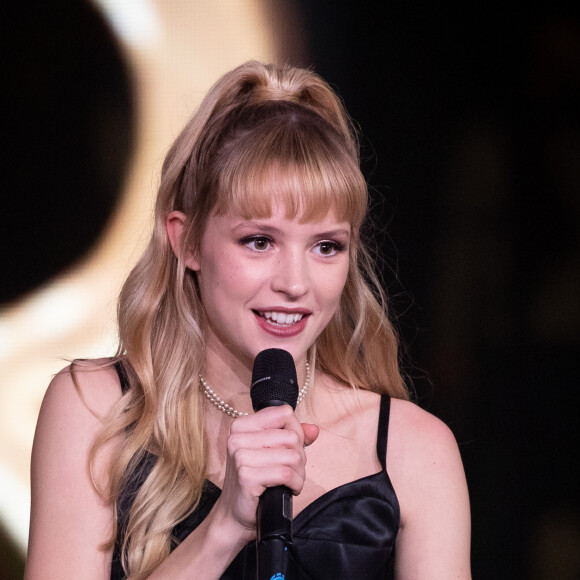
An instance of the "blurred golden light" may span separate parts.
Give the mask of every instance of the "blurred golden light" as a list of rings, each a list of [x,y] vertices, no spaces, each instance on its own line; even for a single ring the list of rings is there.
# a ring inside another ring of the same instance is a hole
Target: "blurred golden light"
[[[62,273],[30,295],[0,309],[0,375],[3,379],[0,395],[0,520],[22,552],[26,552],[30,501],[29,478],[30,454],[36,420],[44,392],[53,374],[65,365],[67,359],[107,356],[114,353],[116,344],[115,317],[116,296],[129,269],[144,247],[151,225],[152,206],[157,178],[165,151],[209,87],[222,73],[251,58],[266,61],[275,60],[273,34],[263,2],[256,0],[95,0],[118,37],[133,76],[136,97],[137,141],[121,199],[101,238],[83,262]]]

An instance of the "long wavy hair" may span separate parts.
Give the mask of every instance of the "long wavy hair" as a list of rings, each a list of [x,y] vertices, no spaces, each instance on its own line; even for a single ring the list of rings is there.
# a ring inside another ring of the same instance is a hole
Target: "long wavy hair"
[[[282,203],[288,217],[308,221],[320,219],[333,207],[339,220],[351,223],[350,267],[338,310],[308,354],[319,372],[326,373],[344,385],[386,393],[398,398],[409,399],[398,365],[398,341],[387,312],[385,298],[359,233],[368,208],[368,189],[360,170],[357,136],[339,98],[321,78],[310,71],[285,66],[265,65],[251,61],[224,75],[211,89],[168,152],[164,163],[155,211],[154,230],[149,245],[125,283],[118,303],[119,347],[117,355],[123,362],[131,386],[111,412],[93,449],[91,464],[104,442],[122,435],[124,444],[112,463],[108,490],[102,491],[115,507],[122,488],[135,477],[145,455],[153,454],[157,460],[134,499],[121,542],[122,563],[129,579],[143,579],[167,557],[175,543],[171,529],[197,507],[206,475],[208,447],[204,427],[204,405],[197,380],[204,364],[206,321],[194,273],[184,266],[184,253],[197,250],[209,215],[233,212],[246,217],[268,217],[274,203]],[[183,211],[187,218],[181,256],[175,256],[169,244],[165,225],[169,213],[175,210]]]

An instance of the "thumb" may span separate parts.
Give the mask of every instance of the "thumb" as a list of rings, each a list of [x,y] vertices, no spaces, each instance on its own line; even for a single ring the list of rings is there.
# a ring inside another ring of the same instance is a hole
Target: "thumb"
[[[319,428],[317,425],[308,423],[301,423],[304,435],[304,447],[311,445],[317,438],[319,434]]]

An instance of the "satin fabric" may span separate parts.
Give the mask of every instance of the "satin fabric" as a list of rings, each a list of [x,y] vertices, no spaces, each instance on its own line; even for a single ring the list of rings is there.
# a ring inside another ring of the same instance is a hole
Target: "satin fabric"
[[[351,580],[357,578],[368,580],[389,580],[393,579],[394,545],[399,525],[399,506],[387,473],[382,471],[331,490],[316,500],[296,516],[293,521],[293,543],[289,548],[289,564],[285,580]],[[241,552],[222,576],[221,580],[256,580],[256,549],[254,541]]]
[[[393,561],[394,547],[400,519],[399,506],[387,472],[383,471],[343,485],[329,491],[310,504],[293,519],[293,544],[289,549],[290,557],[286,580],[318,580],[363,578],[367,580],[387,580],[393,578]],[[205,518],[219,497],[222,490],[207,480],[201,502],[196,510],[174,528],[174,535],[178,543],[186,538]],[[240,553],[222,576],[221,580],[256,580],[256,567],[255,542],[251,542]],[[114,557],[111,580],[120,580],[125,578],[118,559]],[[123,513],[128,514],[129,501],[123,507]],[[134,494],[126,494],[125,499],[133,498]],[[146,475],[146,468],[139,479]]]
[[[289,549],[289,561],[286,580],[350,580],[357,578],[368,580],[393,580],[394,546],[400,523],[400,511],[397,498],[386,469],[386,452],[390,406],[390,397],[382,396],[377,437],[377,454],[382,467],[381,471],[330,490],[304,508],[293,520],[293,542]],[[133,474],[133,478],[122,491],[118,503],[118,533],[112,563],[111,580],[121,580],[125,578],[119,559],[120,549],[131,505],[135,496],[155,463],[156,457],[147,453]],[[206,518],[222,491],[210,481],[206,480],[199,505],[191,514],[172,529],[177,546]],[[256,580],[256,542],[251,542],[237,555],[220,580]],[[124,376],[119,372],[123,389],[127,388]]]

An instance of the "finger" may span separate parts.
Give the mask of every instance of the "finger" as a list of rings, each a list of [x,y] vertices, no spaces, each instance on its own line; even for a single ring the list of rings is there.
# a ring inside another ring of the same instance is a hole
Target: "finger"
[[[304,477],[302,476],[289,466],[285,465],[277,465],[265,467],[256,467],[244,465],[238,469],[238,476],[241,486],[249,491],[253,497],[259,497],[267,487],[273,487],[283,485],[287,487],[296,495],[301,492],[304,484]]]
[[[252,431],[262,429],[274,429],[297,428],[298,422],[290,405],[281,405],[265,408],[252,415],[244,416],[236,418],[232,423],[231,432]]]
[[[305,447],[310,445],[318,438],[319,434],[319,428],[317,425],[308,423],[301,423],[304,435],[304,445]]]
[[[302,477],[305,475],[305,463],[302,449],[285,449],[280,448],[276,449],[241,449],[237,451],[233,457],[235,465],[239,468],[245,466],[259,468],[268,468],[278,466],[288,466]]]
[[[303,436],[293,429],[270,429],[268,430],[245,432],[237,432],[231,433],[228,439],[228,450],[230,455],[234,454],[237,450],[245,448],[250,449],[275,448],[299,449],[303,447]]]

